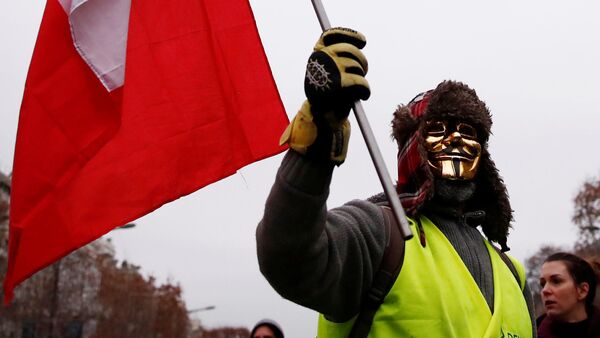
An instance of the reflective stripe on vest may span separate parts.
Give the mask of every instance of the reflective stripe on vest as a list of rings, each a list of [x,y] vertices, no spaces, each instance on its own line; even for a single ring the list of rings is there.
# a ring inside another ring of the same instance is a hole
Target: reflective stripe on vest
[[[493,316],[481,291],[459,255],[445,236],[428,218],[422,216],[421,221],[427,240],[427,245],[423,248],[417,239],[407,241],[403,267],[394,285],[386,297],[384,302],[375,315],[369,337],[374,338],[408,337],[481,338],[530,338],[532,334],[531,321],[521,287],[510,270],[493,247],[486,241],[486,245],[491,258],[494,284],[494,311]],[[354,320],[343,323],[334,323],[327,320],[321,315],[319,319],[318,338],[347,338]],[[416,233],[415,222],[409,219],[413,233]],[[524,269],[517,263],[517,271]]]

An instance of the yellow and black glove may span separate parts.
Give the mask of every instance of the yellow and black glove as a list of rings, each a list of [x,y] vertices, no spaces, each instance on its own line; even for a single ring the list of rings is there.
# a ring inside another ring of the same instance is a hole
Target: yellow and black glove
[[[364,55],[360,50],[366,45],[366,40],[361,33],[345,28],[333,28],[323,33],[315,46],[314,51],[308,60],[304,86],[307,99],[280,139],[281,144],[287,143],[291,148],[303,154],[317,158],[326,158],[339,165],[345,161],[350,133],[350,126],[347,118],[353,103],[359,99],[366,100],[370,95],[369,85],[365,78],[368,68],[368,64]]]

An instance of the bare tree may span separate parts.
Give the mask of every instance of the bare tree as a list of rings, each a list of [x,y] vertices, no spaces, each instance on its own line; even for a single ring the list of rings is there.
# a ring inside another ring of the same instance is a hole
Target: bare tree
[[[578,230],[579,236],[575,247],[579,251],[593,251],[594,247],[599,247],[600,237],[600,175],[597,177],[593,177],[585,181],[574,199],[575,210],[572,219]]]
[[[73,337],[98,338],[112,337],[129,338],[191,338],[191,325],[180,286],[169,281],[158,286],[155,278],[142,276],[141,267],[124,261],[119,264],[115,257],[115,250],[110,240],[100,239],[79,249],[30,277],[15,290],[15,297],[9,306],[0,306],[0,337],[32,337],[69,338]],[[5,279],[7,260],[7,245],[10,197],[10,179],[0,172],[0,283]],[[250,335],[247,329],[215,330],[216,337],[239,338]],[[0,288],[0,299],[4,294]]]
[[[8,214],[9,206],[8,201],[4,200],[0,200],[0,223],[4,223],[8,221]]]

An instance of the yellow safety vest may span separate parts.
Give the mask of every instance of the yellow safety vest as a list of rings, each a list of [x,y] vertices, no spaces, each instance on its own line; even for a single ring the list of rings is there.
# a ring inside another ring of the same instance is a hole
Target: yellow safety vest
[[[371,338],[412,337],[435,338],[501,338],[532,338],[532,325],[527,306],[522,291],[525,281],[525,274],[522,265],[514,259],[511,259],[520,276],[522,286],[517,283],[515,277],[495,249],[486,241],[486,245],[491,258],[494,288],[494,310],[492,314],[484,297],[475,281],[455,249],[439,229],[427,217],[421,217],[421,224],[428,240],[426,246],[422,247],[418,239],[407,240],[404,261],[402,269],[393,286],[375,315],[369,336]],[[320,315],[318,329],[318,338],[347,338],[352,327],[354,319],[344,323],[336,323],[329,321]],[[417,233],[414,221],[409,219],[413,233]]]

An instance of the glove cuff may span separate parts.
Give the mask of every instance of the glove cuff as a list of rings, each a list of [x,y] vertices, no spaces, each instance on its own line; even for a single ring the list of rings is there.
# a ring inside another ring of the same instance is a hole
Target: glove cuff
[[[342,164],[346,157],[351,129],[349,121],[346,119],[340,121],[333,117],[334,112],[326,112],[321,119],[315,119],[311,111],[311,106],[308,101],[304,101],[303,105],[294,118],[290,123],[280,138],[280,145],[288,144],[290,148],[301,154],[311,158],[322,160],[328,160],[338,165]]]

